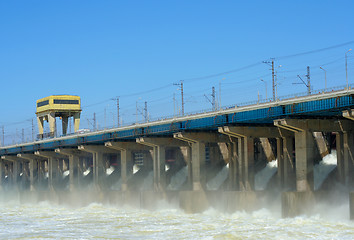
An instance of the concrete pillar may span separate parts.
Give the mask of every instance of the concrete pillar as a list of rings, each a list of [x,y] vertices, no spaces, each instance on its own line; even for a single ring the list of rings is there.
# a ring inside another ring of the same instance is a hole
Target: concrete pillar
[[[48,160],[48,185],[49,189],[54,190],[56,185],[57,185],[58,177],[59,173],[58,164],[59,166],[58,161],[59,163],[58,159],[57,159],[53,157],[49,157]]]
[[[18,186],[19,170],[20,164],[18,160],[17,161],[13,161],[13,165],[12,180],[14,185],[17,186]]]
[[[191,147],[189,146],[184,146],[186,147],[181,147],[181,151],[187,166],[188,174],[187,179],[188,183],[188,187],[191,189],[193,184],[192,177],[192,164]]]
[[[122,191],[126,191],[128,190],[128,186],[127,182],[128,178],[132,173],[132,169],[129,169],[128,171],[128,165],[132,166],[132,151],[129,149],[125,149],[121,151],[121,178],[122,182],[121,189]]]
[[[78,150],[72,149],[64,149],[58,148],[54,150],[56,151],[55,152],[59,154],[66,155],[69,159],[69,189],[71,192],[75,190],[78,186],[80,181],[79,178],[83,176],[78,174],[79,173],[78,168],[80,153]]]
[[[229,141],[227,137],[220,135],[216,133],[192,133],[181,132],[173,134],[175,138],[188,143],[191,147],[192,154],[191,155],[192,159],[191,163],[192,167],[192,190],[197,191],[204,189],[206,185],[205,162],[205,143],[216,143],[227,142]]]
[[[165,189],[166,187],[166,179],[165,164],[166,158],[165,160],[166,147],[164,146],[158,146],[154,147],[154,160],[153,158],[154,165],[154,189],[158,191],[161,191]]]
[[[37,160],[33,159],[30,159],[29,162],[30,178],[30,191],[34,191],[35,189],[35,174],[37,171]]]
[[[343,132],[337,132],[336,135],[336,143],[337,161],[337,165],[338,181],[343,184],[347,183],[346,182],[344,158],[344,145],[343,140],[344,142],[343,136]]]
[[[42,138],[43,138],[44,122],[44,117],[39,117],[37,116],[38,127],[39,137]]]
[[[78,179],[77,171],[78,173],[78,165],[79,157],[76,155],[69,155],[69,189],[70,191],[74,191],[77,187]]]
[[[229,185],[228,190],[237,190],[239,189],[238,170],[238,157],[237,146],[238,148],[237,140],[233,140],[235,141],[228,143],[229,159],[228,164],[229,162],[229,175],[228,177],[229,181]]]
[[[56,185],[58,184],[59,176],[59,159],[58,161],[59,154],[52,152],[36,151],[35,154],[36,155],[46,158],[47,158],[48,162],[48,188],[51,190],[55,190]]]
[[[93,169],[94,167],[93,176],[93,180],[96,187],[96,188],[101,189],[104,187],[102,183],[102,180],[105,175],[105,166],[103,154],[102,152],[93,152]]]
[[[75,114],[74,112],[74,130],[76,133],[79,129],[80,121],[80,112],[76,112]]]
[[[315,144],[312,133],[308,131],[295,132],[295,143],[296,165],[296,186],[298,192],[309,191],[314,191],[314,183],[313,168],[315,152]]]
[[[105,142],[105,147],[119,151],[121,156],[121,183],[122,181],[121,190],[125,191],[129,190],[128,181],[129,177],[133,174],[133,152],[136,151],[149,150],[149,147],[139,144],[135,142]]]
[[[192,172],[193,190],[196,191],[204,189],[206,184],[205,180],[205,175],[204,173],[201,177],[201,173],[205,168],[205,143],[197,141],[199,142],[196,142],[192,143]]]
[[[205,161],[205,143],[211,143],[228,142],[228,138],[216,133],[197,133],[179,132],[174,134],[174,138],[188,143],[191,147],[192,183],[192,191],[181,191],[179,194],[179,199],[180,207],[186,211],[191,213],[200,212],[206,209],[209,205],[209,201],[205,193],[206,185]]]
[[[343,145],[344,147],[343,152],[344,162],[345,180],[346,186],[350,187],[349,188],[349,189],[353,189],[354,185],[354,131],[347,131],[343,133]]]
[[[166,146],[176,146],[185,145],[184,143],[172,138],[161,137],[155,138],[147,138],[143,137],[145,138],[138,138],[137,137],[136,142],[143,145],[151,147],[153,150],[153,160],[154,182],[154,190],[157,191],[164,191],[167,185],[166,178],[165,164],[166,162]]]
[[[279,129],[280,132],[283,137],[277,138],[277,148],[278,170],[278,182],[281,189],[291,190],[295,190],[296,186],[296,175],[294,161],[294,138],[290,136],[285,136],[284,131],[285,130]]]
[[[33,191],[37,189],[38,185],[38,180],[40,175],[39,172],[38,163],[41,159],[37,156],[33,154],[24,154],[20,153],[22,154],[17,154],[17,157],[20,158],[24,159],[28,161],[29,161],[29,173],[30,187],[30,191]]]
[[[277,164],[278,168],[277,175],[277,182],[280,189],[284,188],[284,182],[285,178],[284,169],[284,154],[283,139],[279,137],[277,139],[276,137],[277,147]]]
[[[49,113],[47,117],[48,117],[49,126],[50,130],[50,136],[53,137],[55,136],[56,132],[56,123],[55,114],[56,113],[52,112],[50,113]]]
[[[241,127],[225,126],[219,128],[218,131],[224,134],[238,139],[238,168],[239,190],[243,191],[245,190],[247,191],[254,190],[255,163],[255,150],[254,146],[255,142],[254,139],[262,137],[275,138],[280,136],[277,128],[273,127]],[[264,144],[266,148],[271,148],[269,142],[263,139]],[[270,154],[272,153],[271,149],[268,150],[269,159],[274,158],[274,154]]]
[[[294,153],[294,137],[290,137],[286,136],[288,137],[283,137],[283,158],[284,166],[283,164],[284,178],[283,185],[285,189],[292,190],[294,190],[296,186],[296,175]]]
[[[254,168],[254,138],[252,137],[245,137],[241,140],[244,141],[244,162],[243,160],[244,169],[243,167],[244,175],[243,173],[245,190],[254,190],[254,175],[255,177]]]
[[[237,163],[238,175],[238,183],[239,189],[237,190],[244,191],[246,190],[246,187],[244,181],[245,178],[243,168],[244,170],[244,161],[245,155],[244,150],[245,142],[244,142],[242,137],[237,137],[238,141],[238,151],[237,149],[238,155]]]
[[[93,181],[95,186],[97,190],[101,190],[106,187],[105,183],[106,171],[106,163],[104,157],[104,153],[112,153],[116,154],[117,152],[115,151],[100,145],[81,145],[77,147],[79,148],[78,149],[85,152],[91,153],[93,157]]]

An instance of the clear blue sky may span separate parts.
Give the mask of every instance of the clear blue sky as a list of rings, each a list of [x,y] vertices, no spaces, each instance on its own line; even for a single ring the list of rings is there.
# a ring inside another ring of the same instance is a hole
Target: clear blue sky
[[[212,85],[216,88],[217,99],[221,99],[221,105],[227,105],[257,100],[258,91],[261,98],[265,98],[267,85],[267,96],[271,97],[271,70],[262,61],[275,57],[277,69],[279,96],[306,91],[306,86],[291,84],[300,81],[297,75],[305,79],[307,65],[311,67],[311,79],[314,90],[324,88],[324,73],[319,66],[327,70],[327,87],[345,85],[345,52],[354,47],[354,1],[349,0],[337,1],[164,1],[34,1],[0,1],[0,79],[1,83],[0,102],[0,126],[4,126],[8,142],[20,141],[20,133],[23,127],[26,135],[31,135],[31,119],[35,119],[35,100],[54,94],[72,94],[81,96],[83,109],[81,127],[90,129],[94,112],[99,126],[112,126],[116,117],[115,101],[109,99],[119,96],[123,124],[135,121],[136,104],[140,112],[146,100],[151,119],[174,114],[173,93],[180,107],[179,87],[172,85],[183,79],[186,99],[185,112],[189,112],[211,108],[206,96],[210,99]],[[349,82],[354,84],[354,51],[348,54],[348,68]],[[255,66],[242,70],[238,70],[251,64]],[[299,54],[312,51],[316,52],[309,54]],[[266,86],[260,79],[266,80]]]

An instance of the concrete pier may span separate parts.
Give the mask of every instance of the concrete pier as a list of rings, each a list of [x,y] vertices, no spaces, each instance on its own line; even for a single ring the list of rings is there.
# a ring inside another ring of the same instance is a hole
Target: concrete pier
[[[305,210],[300,208],[312,208],[316,201],[313,194],[314,188],[313,166],[315,161],[319,162],[319,156],[315,144],[313,132],[338,132],[337,137],[337,149],[339,153],[338,158],[338,173],[340,181],[344,179],[348,179],[350,170],[350,163],[346,167],[345,160],[343,165],[342,163],[342,145],[345,149],[344,144],[347,138],[345,136],[348,131],[354,127],[354,125],[348,120],[335,121],[316,119],[283,119],[274,121],[274,125],[280,128],[295,132],[295,138],[296,173],[296,192],[283,192],[282,197],[282,213],[284,217],[289,217],[303,213]],[[346,180],[346,185],[350,186],[350,180]],[[347,150],[343,150],[343,156],[345,152]],[[347,154],[348,157],[351,154]]]
[[[72,192],[76,190],[79,184],[80,178],[79,170],[78,166],[80,153],[78,150],[68,149],[57,148],[55,151],[56,153],[67,156],[69,159],[69,190]]]

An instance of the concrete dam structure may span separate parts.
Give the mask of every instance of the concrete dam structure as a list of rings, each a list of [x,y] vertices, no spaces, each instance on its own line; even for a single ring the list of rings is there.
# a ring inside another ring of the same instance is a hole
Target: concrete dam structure
[[[211,207],[230,213],[242,210],[251,211],[278,200],[284,217],[290,217],[311,212],[316,204],[323,202],[333,204],[333,199],[339,191],[344,193],[350,204],[350,217],[354,217],[354,90],[347,89],[339,91],[305,96],[244,106],[233,106],[226,109],[94,132],[53,138],[0,148],[0,197],[6,199],[10,194],[17,193],[22,201],[33,201],[47,200],[63,203],[74,203],[94,201],[152,209],[158,207],[162,200],[179,206],[189,213],[201,212]],[[327,155],[336,152],[336,165],[325,177],[318,188],[314,184],[315,166]],[[262,189],[257,189],[256,177],[275,159],[276,163],[267,178],[261,177]]]

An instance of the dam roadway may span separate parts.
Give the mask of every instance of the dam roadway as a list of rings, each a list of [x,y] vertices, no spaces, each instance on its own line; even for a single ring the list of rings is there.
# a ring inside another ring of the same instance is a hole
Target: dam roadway
[[[200,212],[211,206],[229,212],[240,210],[252,210],[261,207],[261,199],[280,196],[283,217],[294,216],[309,212],[314,205],[331,197],[339,183],[349,199],[350,205],[350,217],[354,218],[354,166],[354,89],[348,89],[292,98],[269,102],[261,102],[242,106],[236,105],[220,110],[138,124],[82,134],[76,134],[9,146],[0,148],[0,193],[4,199],[9,193],[18,192],[22,200],[50,200],[60,202],[75,201],[77,196],[82,200],[107,202],[153,209],[163,200],[177,204],[187,212]],[[335,148],[337,154],[337,167],[328,177],[320,191],[314,188],[314,165]],[[265,191],[255,191],[255,175],[271,161],[277,159],[277,172],[270,180]],[[223,172],[227,168],[225,179],[217,186],[211,187],[209,183]]]

